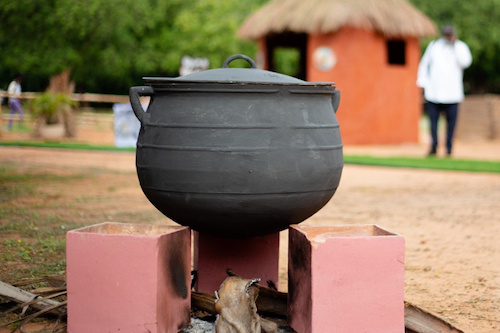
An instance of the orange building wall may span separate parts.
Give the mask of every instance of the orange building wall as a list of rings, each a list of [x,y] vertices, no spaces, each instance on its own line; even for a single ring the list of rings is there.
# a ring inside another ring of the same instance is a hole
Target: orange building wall
[[[350,28],[344,28],[334,34],[309,36],[307,55],[307,80],[315,82],[335,82],[337,87],[341,92],[341,100],[337,115],[339,121],[343,144],[382,144],[413,143],[418,142],[418,127],[421,114],[421,98],[415,82],[420,53],[419,43],[416,38],[406,39],[406,65],[389,65],[387,59],[386,38],[372,31]],[[313,64],[313,55],[315,48],[323,46],[331,48],[335,53],[337,61],[334,67],[328,72],[319,71]]]

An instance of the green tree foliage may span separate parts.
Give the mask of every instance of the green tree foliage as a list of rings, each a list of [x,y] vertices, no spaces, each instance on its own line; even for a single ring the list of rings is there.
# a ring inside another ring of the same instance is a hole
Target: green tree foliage
[[[129,86],[141,84],[141,77],[147,75],[160,75],[177,76],[182,55],[208,57],[212,67],[219,67],[223,60],[233,53],[255,53],[256,47],[253,43],[236,39],[236,30],[246,17],[264,1],[262,0],[241,1],[231,0],[46,0],[42,1],[24,0],[0,0],[0,69],[0,87],[5,88],[16,71],[25,75],[24,90],[44,90],[51,76],[69,68],[79,90],[110,93],[127,93]]]
[[[225,59],[230,55],[238,53],[248,54],[249,56],[254,57],[256,50],[256,44],[236,38],[236,33],[239,27],[243,22],[252,12],[260,7],[267,0],[253,0],[249,1],[231,0],[198,0],[189,10],[185,10],[180,13],[176,19],[176,27],[182,39],[178,41],[178,50],[193,56],[208,57],[210,61],[211,67],[220,67]]]
[[[46,88],[49,78],[67,69],[72,69],[72,79],[76,82],[78,90],[106,93],[127,93],[129,86],[142,84],[141,76],[177,76],[182,56],[207,57],[212,68],[220,67],[224,59],[235,53],[244,53],[254,57],[257,44],[236,38],[236,31],[248,15],[268,0],[42,0],[0,0],[0,88],[5,89],[15,73],[20,72],[24,74],[23,90],[41,91]],[[500,34],[496,23],[500,21],[500,0],[463,1],[443,0],[409,0],[440,25],[450,23],[455,25],[461,39],[468,43],[474,56],[473,66],[467,70],[465,77],[470,92],[500,92],[500,63],[497,59],[500,49]]]
[[[32,84],[39,86],[47,82],[49,77],[69,68],[73,71],[75,80],[79,83],[92,85],[92,81],[104,78],[109,74],[115,76],[127,69],[127,61],[116,52],[130,43],[129,36],[134,32],[132,27],[123,22],[134,20],[125,10],[126,6],[135,2],[128,0],[124,0],[122,7],[115,1],[85,0],[49,0],[43,1],[21,0],[1,0],[0,13],[0,21],[4,27],[0,32],[1,53],[3,73],[14,70],[24,73],[26,79],[25,86]],[[138,30],[144,26],[144,22],[138,22]],[[134,10],[140,9],[135,6]]]
[[[500,32],[498,22],[500,22],[500,0],[461,1],[445,0],[410,0],[413,4],[431,18],[440,27],[445,24],[450,24],[454,25],[457,31],[458,37],[469,45],[473,58],[473,64],[465,73],[465,79],[466,87],[469,92],[477,93],[488,92],[500,93]],[[425,47],[429,41],[425,41],[423,45]]]

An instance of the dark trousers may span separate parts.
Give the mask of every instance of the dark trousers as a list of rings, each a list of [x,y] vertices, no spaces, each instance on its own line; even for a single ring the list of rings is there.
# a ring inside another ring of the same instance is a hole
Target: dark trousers
[[[456,124],[458,112],[458,104],[438,104],[430,102],[427,102],[426,110],[430,121],[430,128],[432,140],[431,152],[436,152],[438,144],[438,126],[439,118],[442,111],[445,115],[446,119],[446,142],[447,154],[451,153],[452,149],[454,132]]]

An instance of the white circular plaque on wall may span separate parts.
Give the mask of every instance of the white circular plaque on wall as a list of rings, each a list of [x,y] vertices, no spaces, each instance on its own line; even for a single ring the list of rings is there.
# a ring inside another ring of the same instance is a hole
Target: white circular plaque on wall
[[[318,70],[326,72],[332,69],[335,65],[337,61],[336,55],[332,49],[328,47],[323,46],[315,49],[313,55],[313,59],[314,67]]]

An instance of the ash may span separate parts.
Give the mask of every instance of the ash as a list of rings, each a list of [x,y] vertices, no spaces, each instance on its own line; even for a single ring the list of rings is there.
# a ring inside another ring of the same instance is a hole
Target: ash
[[[184,333],[215,333],[215,326],[214,322],[212,322],[193,317],[191,319],[191,323],[187,328],[182,331]]]
[[[190,326],[183,330],[182,332],[185,333],[216,333],[215,328],[215,324],[213,321],[209,321],[194,317],[192,317]],[[278,333],[294,333],[295,331],[288,326],[280,326],[278,329]]]

